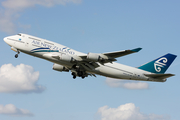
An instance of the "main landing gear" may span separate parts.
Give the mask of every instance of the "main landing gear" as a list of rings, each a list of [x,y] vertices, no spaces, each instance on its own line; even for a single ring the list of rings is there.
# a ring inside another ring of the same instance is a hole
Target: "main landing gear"
[[[82,66],[78,65],[76,65],[76,64],[72,66],[72,71],[71,69],[73,78],[74,79],[77,77],[81,77],[83,79],[88,76],[88,75],[85,70],[84,70]]]
[[[76,79],[76,73],[74,72],[72,72],[73,79]]]
[[[77,76],[82,78],[83,79],[88,76],[87,75],[86,73],[82,71],[77,71],[79,72],[72,72],[73,79],[76,79]]]

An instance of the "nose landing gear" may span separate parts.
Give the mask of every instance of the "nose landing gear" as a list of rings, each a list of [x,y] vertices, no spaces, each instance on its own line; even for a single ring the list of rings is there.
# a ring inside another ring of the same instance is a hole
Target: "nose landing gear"
[[[15,54],[15,58],[18,58],[18,54]]]
[[[20,54],[19,50],[16,55],[15,53],[15,58],[18,58],[18,54]]]

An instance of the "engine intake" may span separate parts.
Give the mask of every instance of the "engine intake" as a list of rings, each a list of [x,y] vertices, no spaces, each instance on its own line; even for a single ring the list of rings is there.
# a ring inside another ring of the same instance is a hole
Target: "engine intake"
[[[55,63],[53,66],[53,70],[59,71],[62,72],[62,71],[69,72],[69,69],[61,65]]]

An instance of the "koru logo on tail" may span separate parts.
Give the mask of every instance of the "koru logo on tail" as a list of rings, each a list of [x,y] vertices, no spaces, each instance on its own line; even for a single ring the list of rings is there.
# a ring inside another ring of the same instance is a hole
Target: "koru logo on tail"
[[[156,61],[155,60],[154,67],[157,72],[161,72],[162,69],[165,65],[166,67],[167,60],[168,62],[167,58],[163,57],[164,58],[161,58]]]

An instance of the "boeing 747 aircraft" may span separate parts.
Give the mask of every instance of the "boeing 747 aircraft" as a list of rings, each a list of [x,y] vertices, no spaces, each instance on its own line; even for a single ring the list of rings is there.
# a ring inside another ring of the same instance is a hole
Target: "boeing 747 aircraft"
[[[116,58],[140,51],[143,48],[135,48],[137,49],[119,51],[106,53],[90,53],[90,52],[87,54],[76,51],[60,44],[40,38],[25,34],[20,33],[20,34],[15,35],[6,37],[5,36],[4,41],[12,48],[10,49],[16,52],[15,58],[17,58],[20,52],[21,52],[37,57],[47,60],[54,63],[53,68],[53,70],[56,70],[61,72],[63,71],[67,72],[71,71],[72,73],[73,78],[79,77],[84,78],[90,76],[96,76],[95,74],[104,76],[112,78],[121,79],[133,80],[146,81],[165,82],[168,77],[174,76],[174,74],[165,74],[165,72],[177,56],[169,53],[158,58],[141,66],[135,68],[114,62]]]

